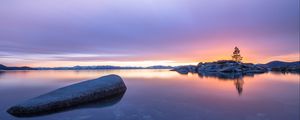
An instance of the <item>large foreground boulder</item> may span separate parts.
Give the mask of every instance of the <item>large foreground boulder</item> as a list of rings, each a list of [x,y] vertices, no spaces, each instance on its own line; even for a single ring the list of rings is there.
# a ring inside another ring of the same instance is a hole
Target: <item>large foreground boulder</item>
[[[25,116],[37,114],[44,114],[42,113],[57,111],[82,104],[93,102],[106,99],[124,93],[127,89],[121,77],[114,75],[108,75],[99,78],[82,82],[61,88],[48,93],[29,100],[8,109],[7,112],[15,116]]]

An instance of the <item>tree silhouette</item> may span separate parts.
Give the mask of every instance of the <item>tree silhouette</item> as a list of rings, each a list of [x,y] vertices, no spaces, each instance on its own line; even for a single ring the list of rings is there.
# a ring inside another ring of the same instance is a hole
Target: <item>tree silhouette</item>
[[[232,57],[233,60],[237,62],[241,62],[243,57],[240,55],[240,51],[238,47],[235,47],[234,50]]]

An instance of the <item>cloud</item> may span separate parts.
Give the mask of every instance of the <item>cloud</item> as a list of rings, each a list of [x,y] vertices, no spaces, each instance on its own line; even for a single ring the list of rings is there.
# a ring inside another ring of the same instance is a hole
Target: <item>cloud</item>
[[[177,60],[181,57],[191,57],[197,55],[206,55],[205,51],[210,51],[217,46],[221,47],[230,48],[236,45],[248,47],[256,50],[260,55],[269,56],[278,56],[278,55],[295,53],[299,47],[299,28],[299,13],[298,0],[291,0],[287,1],[281,0],[253,0],[249,1],[231,0],[162,0],[119,0],[115,1],[103,0],[88,0],[84,1],[78,0],[48,0],[44,1],[30,0],[25,1],[9,0],[3,0],[0,6],[0,51],[12,54],[20,58],[40,54],[44,56],[48,59],[58,59],[56,55],[65,55],[65,58],[58,58],[63,61],[72,58],[79,61],[86,60],[97,60],[101,61],[106,60],[155,60],[161,57],[165,59]],[[99,55],[102,57],[83,57],[88,54]],[[117,57],[105,57],[100,55],[126,55]],[[67,56],[75,54],[84,55],[75,57]],[[196,52],[202,50],[201,54]]]

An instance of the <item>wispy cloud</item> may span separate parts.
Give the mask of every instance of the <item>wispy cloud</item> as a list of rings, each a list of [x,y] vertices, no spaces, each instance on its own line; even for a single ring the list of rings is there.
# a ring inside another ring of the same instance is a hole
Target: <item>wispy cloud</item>
[[[78,63],[82,61],[96,62],[115,61],[143,61],[168,60],[186,63],[214,58],[219,55],[224,55],[225,47],[229,55],[233,46],[241,46],[241,49],[246,51],[248,59],[253,61],[255,59],[259,61],[271,56],[278,56],[284,54],[292,54],[299,51],[299,0],[250,0],[246,1],[234,0],[124,0],[113,1],[109,0],[87,0],[83,1],[79,0],[45,0],[41,1],[33,0],[20,1],[16,0],[2,0],[0,6],[0,52],[0,63],[16,63],[20,64],[26,62],[40,63],[54,61],[77,61]]]

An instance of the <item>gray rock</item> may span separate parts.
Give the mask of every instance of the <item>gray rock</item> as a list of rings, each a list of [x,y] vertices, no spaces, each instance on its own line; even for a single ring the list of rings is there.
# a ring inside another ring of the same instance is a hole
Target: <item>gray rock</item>
[[[245,73],[265,73],[267,71],[263,70],[255,69],[257,70],[249,70],[243,72]]]
[[[188,74],[189,72],[189,70],[187,69],[178,69],[177,72],[181,74]]]
[[[183,74],[188,74],[188,72],[195,72],[197,73],[206,75],[211,76],[215,75],[216,76],[230,76],[231,79],[231,76],[227,74],[235,73],[234,74],[233,76],[238,76],[247,74],[248,75],[252,75],[256,73],[261,73],[268,72],[268,69],[264,67],[252,64],[253,63],[243,63],[230,60],[219,60],[221,61],[212,62],[200,63],[196,66],[188,65],[190,66],[182,66],[174,69],[174,71],[176,71]]]
[[[15,116],[17,116],[30,115],[56,111],[78,105],[109,98],[110,97],[120,94],[123,94],[126,90],[127,89],[124,82],[123,82],[122,78],[116,75],[108,75],[99,78],[82,82],[61,88],[48,93],[29,100],[22,103],[18,105],[12,107],[7,110],[7,112]]]
[[[189,65],[185,66],[180,66],[176,67],[170,71],[176,71],[181,74],[188,74],[190,72],[194,73],[197,72],[197,66],[192,65]]]
[[[220,72],[231,72],[229,73],[236,72],[241,72],[241,69],[237,68],[239,67],[234,66],[230,66],[228,67],[222,68],[217,71]]]

